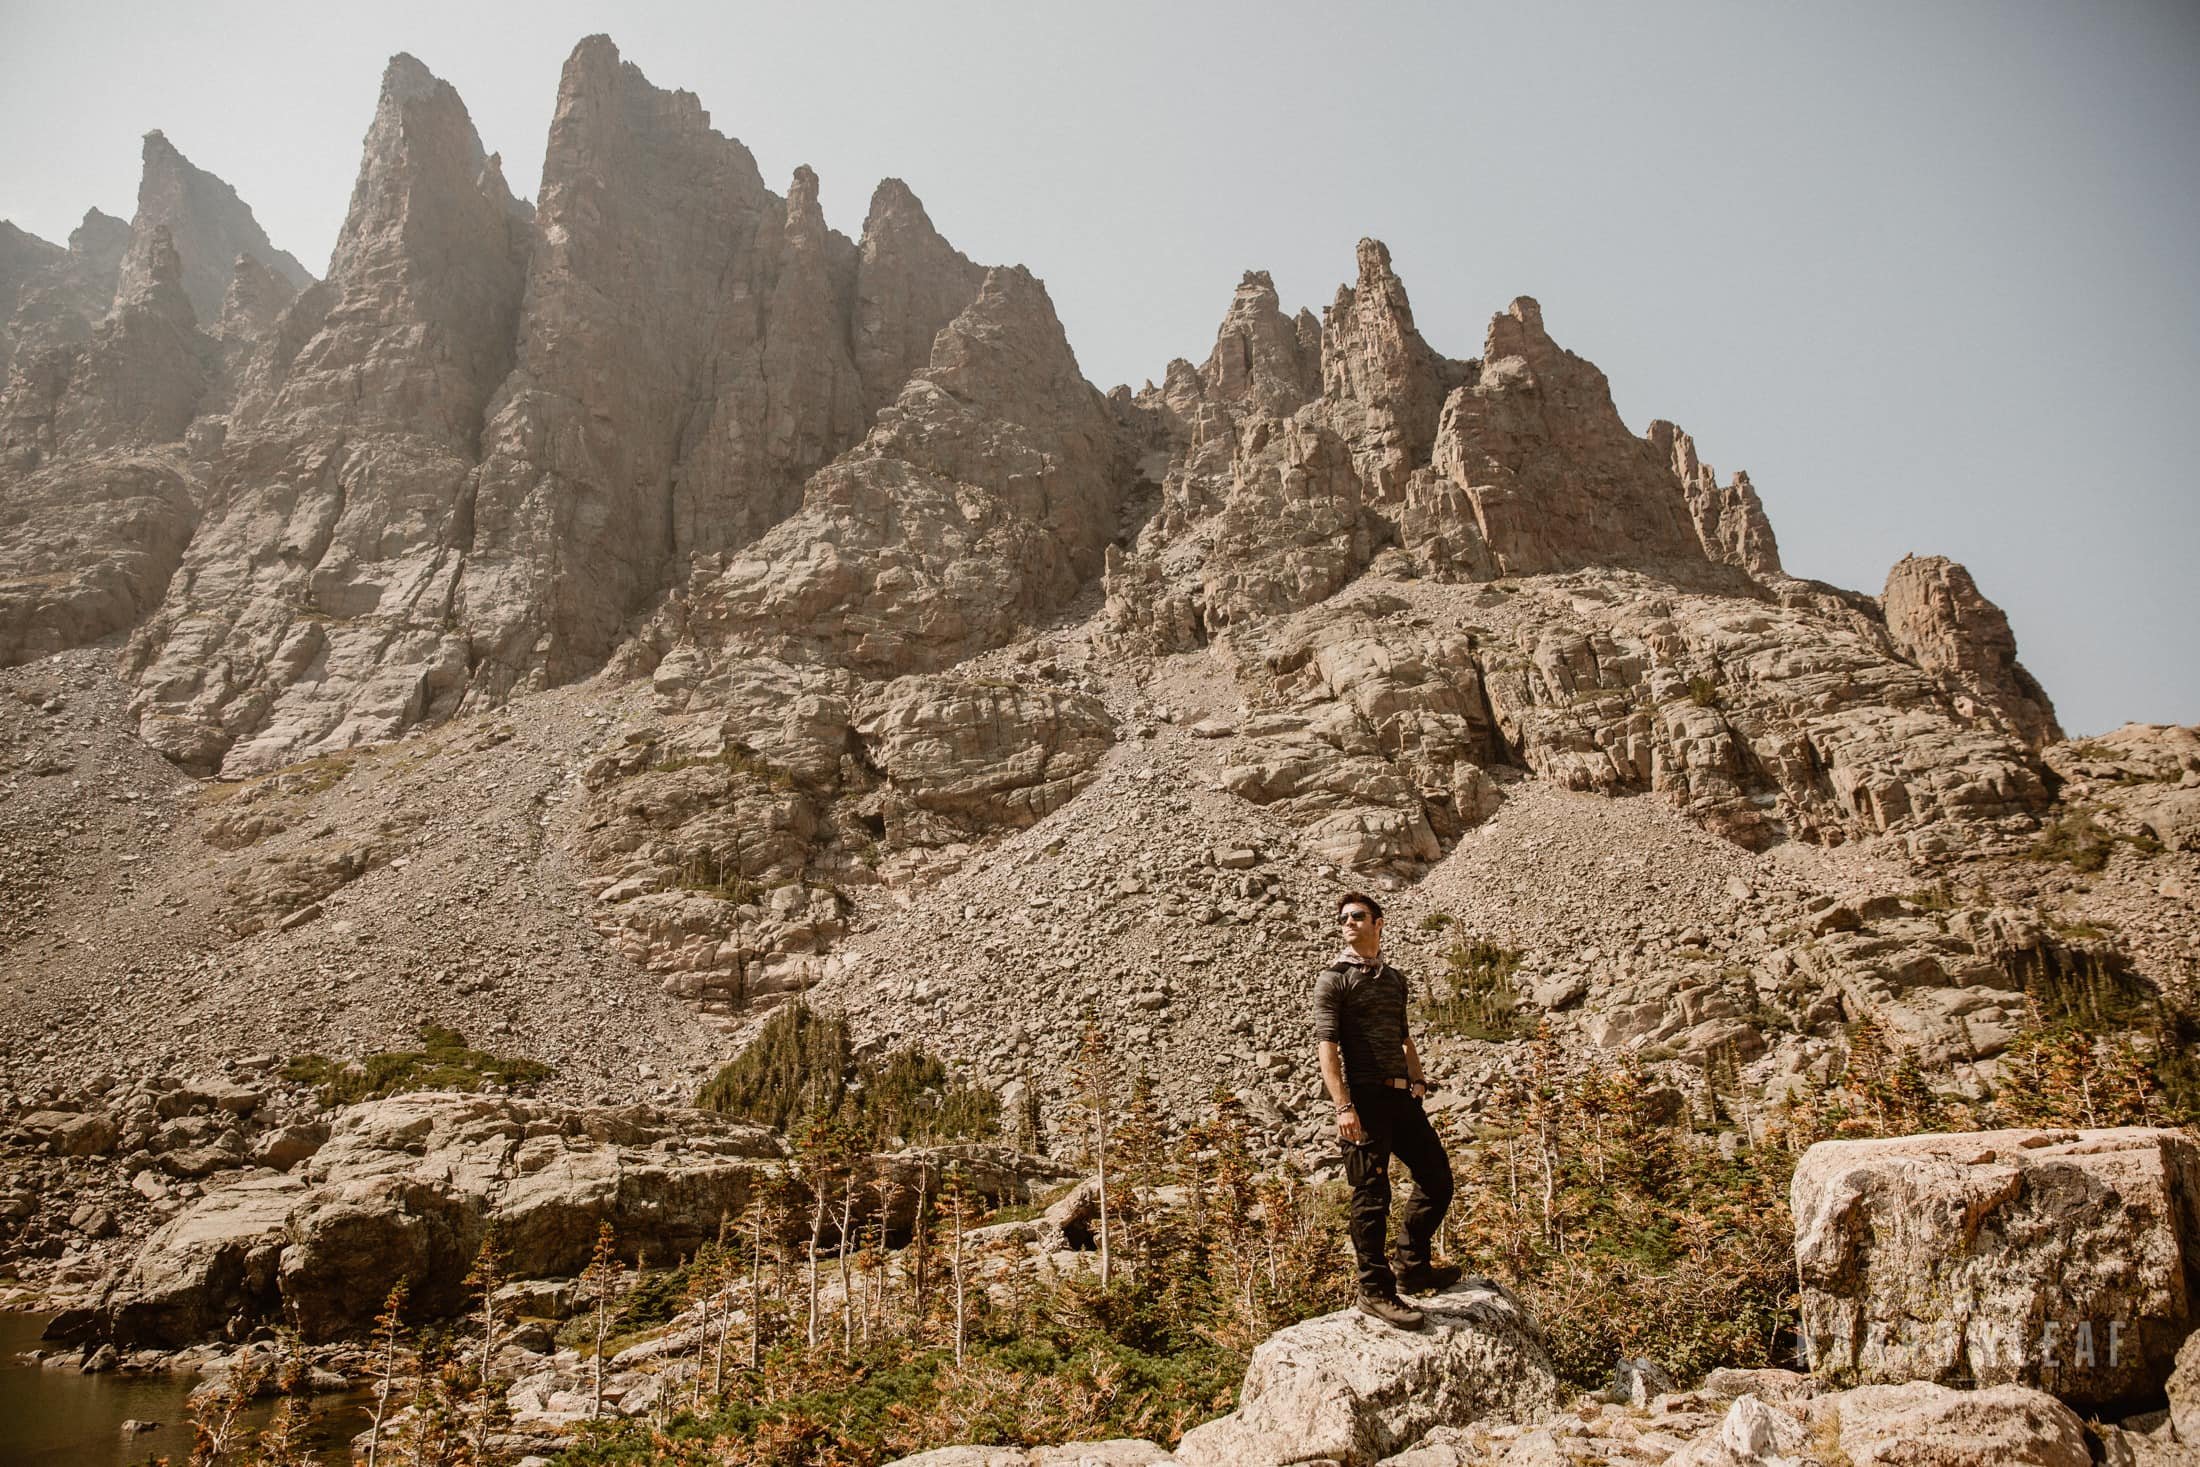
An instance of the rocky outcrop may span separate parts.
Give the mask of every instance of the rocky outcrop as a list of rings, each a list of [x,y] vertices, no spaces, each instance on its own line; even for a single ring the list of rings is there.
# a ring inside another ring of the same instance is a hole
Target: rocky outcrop
[[[6,369],[13,352],[13,338],[10,326],[20,292],[25,283],[56,267],[68,257],[65,250],[21,229],[9,221],[0,220],[0,380],[4,380]]]
[[[1322,393],[1333,425],[1349,447],[1369,499],[1391,505],[1405,496],[1408,475],[1427,464],[1452,387],[1471,376],[1474,364],[1449,361],[1431,348],[1418,332],[1403,284],[1393,272],[1388,248],[1378,240],[1362,239],[1358,246],[1356,283],[1341,287],[1324,315],[1320,343]]]
[[[158,227],[133,241],[128,274],[113,311],[85,345],[49,348],[18,368],[0,405],[0,463],[24,473],[58,459],[80,458],[106,450],[174,442],[182,439],[217,366],[214,344],[200,330],[191,305],[180,288],[181,262],[164,229]]]
[[[0,666],[9,666],[97,640],[141,621],[159,605],[198,519],[197,484],[189,473],[158,454],[104,456],[92,465],[64,464],[0,484]]]
[[[1099,395],[1083,380],[1042,283],[1022,268],[991,270],[979,295],[935,340],[929,364],[880,416],[863,443],[814,476],[804,488],[802,508],[689,592],[687,631],[700,648],[844,667],[868,678],[931,670],[997,645],[1064,605],[1101,570],[1102,549],[1115,535],[1124,474],[1115,427]]]
[[[509,196],[495,158],[484,153],[456,93],[409,56],[391,61],[329,278],[299,294],[250,353],[238,374],[227,436],[213,468],[225,509],[195,537],[173,594],[132,645],[143,737],[190,770],[248,772],[280,763],[304,746],[349,747],[454,709],[465,687],[469,647],[453,626],[479,417],[508,366],[527,238],[525,210]],[[241,315],[250,277],[239,276]]]
[[[610,652],[622,624],[667,582],[674,552],[708,551],[749,542],[792,508],[801,479],[862,433],[862,387],[830,300],[853,285],[855,247],[823,226],[806,170],[785,200],[769,192],[746,148],[716,132],[693,94],[656,89],[604,36],[584,40],[565,65],[551,131],[516,367],[489,414],[474,525],[474,561],[465,598],[486,692],[499,695],[530,679],[560,681],[591,668]]]
[[[463,1304],[462,1280],[491,1226],[513,1277],[570,1276],[585,1267],[599,1224],[610,1221],[627,1250],[646,1249],[658,1259],[687,1254],[716,1233],[722,1214],[738,1213],[781,1148],[772,1133],[694,1112],[570,1108],[494,1097],[424,1093],[361,1105],[341,1113],[316,1156],[293,1174],[251,1176],[208,1195],[155,1234],[97,1305],[98,1330],[115,1341],[179,1346],[220,1330],[233,1318],[288,1317],[309,1341],[364,1331],[396,1278],[409,1278],[413,1302],[426,1316],[452,1312]]]
[[[1035,822],[1065,805],[1089,784],[1117,729],[1100,700],[1070,689],[926,675],[867,685],[852,677],[755,659],[727,666],[699,690],[682,689],[677,706],[702,710],[636,729],[592,765],[586,776],[596,817],[583,851],[600,872],[601,925],[635,963],[664,976],[665,990],[721,1012],[775,1000],[816,983],[830,967],[823,954],[847,929],[839,885],[877,883],[876,864],[908,851],[976,841]],[[681,670],[669,656],[658,671]]]
[[[1667,583],[1607,573],[1483,591],[1469,615],[1440,626],[1405,597],[1371,589],[1286,620],[1270,620],[1227,639],[1243,699],[1265,717],[1240,732],[1303,747],[1299,755],[1254,744],[1244,764],[1255,772],[1231,787],[1261,805],[1314,792],[1299,778],[1284,786],[1258,770],[1314,758],[1322,786],[1318,799],[1288,807],[1307,823],[1357,812],[1400,811],[1399,837],[1367,845],[1351,864],[1365,869],[1434,858],[1417,825],[1441,842],[1478,823],[1493,807],[1487,769],[1518,764],[1567,789],[1666,793],[1708,827],[1754,848],[1788,837],[1828,842],[1892,832],[1917,833],[1943,820],[2028,825],[2048,796],[2024,749],[2003,731],[1958,717],[1938,682],[1888,655],[1870,629],[1816,611],[1677,592]]]
[[[1865,1386],[1828,1399],[1825,1404],[1830,1434],[1842,1455],[1856,1467],[1964,1467],[1987,1462],[2026,1467],[2088,1467],[2094,1460],[2083,1423],[2074,1411],[2050,1394],[2008,1383],[1963,1392],[1920,1380],[1898,1385]]]
[[[2052,746],[2043,752],[2043,762],[2063,781],[2062,798],[2080,820],[2097,819],[2104,830],[2138,843],[2151,841],[2171,851],[2200,851],[2200,726],[2128,724],[2097,738]]]
[[[1562,1394],[1536,1323],[1507,1291],[1486,1281],[1467,1280],[1448,1292],[1419,1301],[1428,1318],[1421,1332],[1400,1331],[1349,1310],[1281,1329],[1255,1348],[1236,1411],[1185,1433],[1175,1460],[1198,1467],[1262,1467],[1323,1459],[1362,1465],[1391,1455],[1439,1427],[1468,1425],[1484,1419],[1520,1420],[1556,1407]]]
[[[1634,568],[1700,584],[1716,584],[1670,449],[1631,433],[1616,415],[1606,379],[1593,364],[1557,346],[1546,332],[1539,303],[1523,296],[1492,320],[1477,373],[1444,401],[1434,433],[1433,472],[1409,486],[1399,522],[1404,543],[1441,571],[1474,579],[1556,573],[1592,565]]]
[[[1728,484],[1720,486],[1715,469],[1699,460],[1692,437],[1668,421],[1652,421],[1648,436],[1653,448],[1670,455],[1673,474],[1681,483],[1705,556],[1735,566],[1762,582],[1783,577],[1776,541],[1764,509],[1747,474],[1738,472]]]
[[[882,180],[874,193],[858,250],[852,330],[853,359],[862,383],[866,418],[896,399],[904,382],[929,363],[936,335],[977,297],[987,273],[940,237],[914,193],[898,178]]]
[[[217,368],[217,349],[198,328],[180,286],[180,264],[163,230],[141,241],[143,258],[133,287],[87,343],[49,346],[18,362],[0,408],[0,666],[101,638],[136,623],[159,603],[199,519],[198,484],[178,445]]]
[[[295,291],[311,283],[313,277],[291,255],[274,247],[245,203],[227,182],[193,165],[158,129],[144,135],[137,207],[131,226],[133,240],[142,240],[158,229],[166,229],[182,262],[181,287],[198,320],[210,323],[219,318],[237,257],[247,255],[288,281]],[[125,260],[117,293],[123,295],[145,289],[149,281],[142,261]]]
[[[871,696],[855,729],[863,759],[886,783],[875,806],[884,834],[898,843],[933,844],[1031,824],[1076,797],[1113,741],[1116,724],[1097,697],[1043,687],[1023,688],[914,676],[895,681]]]
[[[2015,641],[2003,611],[1981,594],[1967,569],[1942,557],[1907,556],[1891,569],[1882,598],[1889,637],[1901,654],[1957,688],[1965,714],[2002,723],[2035,751],[2064,737],[2046,693],[2016,659]]]
[[[58,260],[47,256],[45,266],[24,276],[12,295],[0,284],[0,304],[10,313],[0,328],[0,377],[5,375],[11,353],[27,361],[32,354],[54,346],[86,344],[113,304],[121,262],[132,238],[128,223],[92,209],[71,234],[66,252]]]
[[[1817,1144],[1800,1162],[1791,1187],[1804,1338],[1816,1374],[1839,1382],[1880,1383],[1969,1381],[2034,1387],[2081,1407],[2142,1406],[2159,1395],[2180,1344],[2200,1317],[2200,1148],[2179,1131],[2130,1128],[2098,1131],[2010,1131]]]
[[[1238,406],[1255,416],[1288,417],[1323,391],[1322,329],[1310,312],[1303,309],[1293,318],[1284,317],[1271,275],[1264,271],[1248,271],[1239,284],[1200,375],[1214,399]],[[1350,376],[1351,364],[1340,360],[1336,365],[1340,376]]]

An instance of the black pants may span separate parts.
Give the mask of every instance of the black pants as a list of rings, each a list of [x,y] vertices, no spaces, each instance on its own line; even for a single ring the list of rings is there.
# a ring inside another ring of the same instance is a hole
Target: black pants
[[[1353,1189],[1350,1229],[1363,1294],[1394,1298],[1398,1286],[1387,1256],[1388,1215],[1392,1198],[1390,1163],[1392,1157],[1404,1165],[1412,1178],[1415,1193],[1402,1221],[1405,1237],[1400,1256],[1409,1263],[1426,1263],[1437,1230],[1453,1198],[1454,1184],[1448,1157],[1419,1100],[1394,1088],[1353,1086],[1350,1091],[1366,1140],[1344,1145],[1345,1171]]]

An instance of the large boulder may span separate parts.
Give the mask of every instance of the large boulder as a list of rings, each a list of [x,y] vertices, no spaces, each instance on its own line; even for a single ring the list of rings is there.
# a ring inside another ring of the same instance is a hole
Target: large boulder
[[[1519,1420],[1556,1408],[1562,1392],[1538,1325],[1510,1292],[1486,1280],[1470,1279],[1424,1302],[1427,1321],[1421,1331],[1400,1331],[1349,1309],[1280,1330],[1255,1349],[1236,1412],[1193,1429],[1179,1443],[1177,1459],[1194,1467],[1251,1467],[1329,1459],[1351,1464],[1371,1463],[1400,1450],[1439,1426],[1464,1426],[1484,1419]]]
[[[275,1300],[275,1279],[287,1220],[306,1194],[304,1185],[290,1176],[254,1176],[209,1194],[160,1229],[123,1273],[111,1283],[99,1307],[100,1331],[114,1340],[180,1347],[220,1331],[234,1317],[256,1318],[268,1312]]]
[[[1146,1440],[1115,1439],[1101,1442],[1084,1442],[1034,1448],[964,1445],[944,1447],[896,1460],[887,1467],[1155,1467],[1178,1460],[1164,1449]]]
[[[2086,1467],[2091,1463],[2083,1424],[2075,1413],[2051,1396],[2020,1386],[2003,1384],[1976,1391],[1959,1391],[1921,1381],[1897,1385],[1862,1387],[1828,1401],[1840,1452],[1856,1467],[1968,1467],[1989,1462],[1997,1467]]]
[[[283,1312],[309,1341],[338,1337],[367,1328],[391,1283],[407,1278],[415,1307],[428,1314],[450,1312],[464,1303],[463,1281],[483,1238],[493,1227],[513,1277],[564,1276],[584,1268],[600,1224],[611,1223],[625,1252],[663,1259],[690,1253],[746,1205],[761,1172],[781,1159],[782,1146],[772,1132],[700,1112],[571,1107],[485,1095],[415,1093],[353,1107],[337,1118],[320,1152],[289,1176],[256,1175],[212,1192],[159,1231],[106,1289],[98,1309],[101,1332],[122,1343],[188,1344],[242,1317],[247,1324]]]
[[[1817,1144],[1799,1164],[1791,1187],[1804,1340],[1817,1373],[1843,1383],[1962,1382],[2028,1385],[2089,1408],[2158,1403],[2178,1346],[2200,1315],[2200,1149],[2188,1135],[2169,1129],[2120,1128],[2088,1131],[2020,1130]]]

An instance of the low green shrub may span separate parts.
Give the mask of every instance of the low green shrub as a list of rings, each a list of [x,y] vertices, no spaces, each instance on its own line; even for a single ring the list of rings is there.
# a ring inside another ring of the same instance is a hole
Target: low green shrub
[[[291,1058],[280,1071],[285,1079],[317,1087],[328,1104],[349,1104],[408,1091],[433,1090],[523,1090],[552,1076],[552,1067],[533,1060],[501,1056],[469,1047],[462,1032],[426,1021],[417,1027],[420,1049],[377,1053],[342,1062],[312,1052]]]

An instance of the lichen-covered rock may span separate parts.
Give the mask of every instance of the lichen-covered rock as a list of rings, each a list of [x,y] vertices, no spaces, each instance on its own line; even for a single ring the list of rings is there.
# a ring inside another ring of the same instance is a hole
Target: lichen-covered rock
[[[1177,1460],[1198,1467],[1256,1467],[1328,1459],[1350,1464],[1372,1464],[1442,1425],[1464,1425],[1486,1419],[1521,1420],[1556,1407],[1562,1393],[1537,1325],[1512,1295],[1488,1281],[1470,1280],[1422,1301],[1427,1323],[1418,1331],[1397,1330],[1349,1309],[1280,1330],[1255,1348],[1236,1412],[1188,1431],[1177,1449]]]
[[[2200,1315],[2200,1148],[2180,1131],[2124,1128],[2094,1131],[2005,1131],[1817,1144],[1803,1157],[1791,1185],[1804,1338],[1816,1374],[1838,1381],[1871,1383],[1976,1381],[2037,1387],[2082,1407],[2133,1406],[2160,1392],[2179,1346]]]

